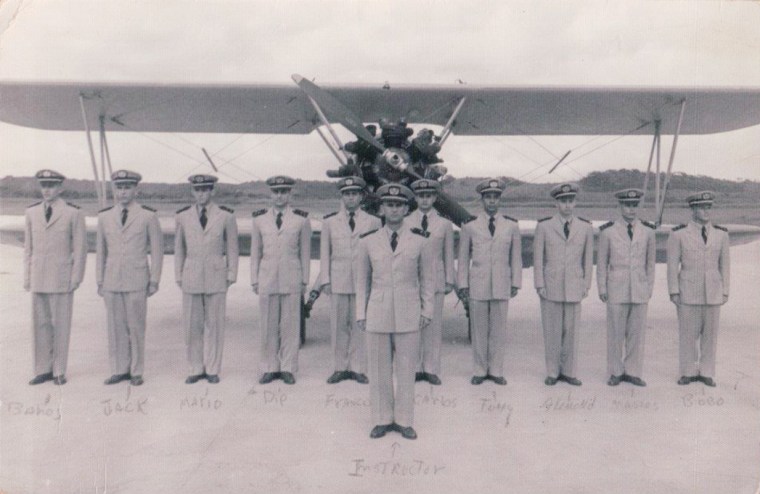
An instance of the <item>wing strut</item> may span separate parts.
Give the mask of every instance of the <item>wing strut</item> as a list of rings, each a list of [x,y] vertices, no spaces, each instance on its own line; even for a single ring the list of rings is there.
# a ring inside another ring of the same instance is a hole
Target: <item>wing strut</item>
[[[460,99],[454,111],[439,135],[437,140],[438,140],[441,148],[451,133],[452,129],[456,122],[457,117],[464,105],[467,99],[466,95]]]
[[[649,179],[651,174],[651,169],[655,153],[655,151],[659,144],[660,132],[661,120],[655,120],[654,125],[654,135],[648,163],[647,171],[645,177],[642,189],[645,195],[641,198],[642,205],[645,199],[648,188]]]
[[[84,103],[84,94],[80,92],[79,99],[88,145],[94,175],[96,194],[98,199],[99,207],[101,208],[105,207],[105,199],[103,196],[103,191],[98,172],[98,169],[93,146],[91,135]]]
[[[103,179],[103,191],[104,203],[107,196],[105,183],[106,181],[106,177],[111,177],[113,173],[109,148],[108,145],[105,128],[105,115],[100,115],[100,131],[101,153],[101,165],[105,164],[107,167],[108,175],[106,175],[106,171],[104,168],[102,173]],[[115,187],[112,181],[109,180],[112,195],[112,199],[116,197],[115,192]]]
[[[662,196],[660,202],[660,208],[658,212],[656,224],[659,225],[662,223],[662,218],[664,210],[664,202],[670,181],[678,140],[680,133],[686,106],[686,99],[682,99],[680,107],[680,112],[676,130],[671,148],[667,172],[665,177],[665,181],[662,190]]]
[[[335,148],[341,150],[345,159],[348,160],[349,158],[340,139],[318,104],[312,96],[307,94],[307,97],[314,108],[318,117],[322,123],[328,130],[333,140],[331,143],[317,126],[318,132],[325,142],[342,165],[345,165],[344,160],[340,158],[338,153]]]

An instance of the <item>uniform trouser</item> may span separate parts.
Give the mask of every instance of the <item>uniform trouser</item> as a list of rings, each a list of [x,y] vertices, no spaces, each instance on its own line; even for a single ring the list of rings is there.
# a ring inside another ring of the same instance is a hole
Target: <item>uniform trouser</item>
[[[34,366],[36,375],[52,372],[56,376],[64,375],[66,371],[71,327],[72,313],[73,292],[61,293],[40,293],[34,292],[32,297],[34,353]]]
[[[144,368],[144,352],[147,305],[147,290],[129,292],[104,292],[104,299],[106,303],[109,346],[109,357],[112,374],[124,374],[129,373],[133,376],[142,376]]]
[[[385,425],[393,423],[406,427],[413,425],[415,372],[419,351],[420,335],[419,331],[401,333],[381,333],[367,332],[367,343],[371,413],[373,424],[378,425]],[[396,383],[395,394],[393,384],[394,364],[395,368]]]
[[[508,300],[474,300],[470,299],[470,314],[472,325],[471,333],[474,362],[474,375],[479,376],[492,375],[498,377],[504,377],[503,367],[506,343]]]
[[[262,372],[287,372],[296,373],[298,369],[298,352],[300,344],[300,328],[301,296],[300,292],[292,294],[264,294],[259,297],[261,324],[261,342],[260,367]]]
[[[356,298],[354,294],[340,294],[332,293],[330,297],[331,309],[330,316],[333,354],[335,371],[351,370],[366,375],[367,364],[366,357],[366,333],[359,328],[356,321]]]
[[[621,303],[623,304],[607,303],[607,347],[608,375],[620,376],[624,374],[636,377],[641,377],[642,371],[645,341],[645,326],[648,304]]]
[[[183,293],[183,323],[185,331],[188,361],[190,365],[192,375],[199,375],[205,373],[211,375],[220,374],[223,352],[226,306],[226,292],[199,294]]]
[[[570,377],[575,377],[575,358],[576,354],[575,329],[579,325],[582,305],[578,302],[558,302],[541,299],[541,311],[545,348],[545,356],[547,375],[556,378],[560,374]]]
[[[679,305],[677,309],[679,324],[679,351],[680,371],[682,376],[692,376],[701,375],[705,377],[715,378],[715,361],[720,311],[720,305]]]
[[[430,373],[436,375],[440,375],[440,368],[442,336],[443,309],[445,293],[441,292],[436,292],[434,299],[433,316],[431,321],[426,327],[421,330],[420,353],[420,358],[418,370]]]

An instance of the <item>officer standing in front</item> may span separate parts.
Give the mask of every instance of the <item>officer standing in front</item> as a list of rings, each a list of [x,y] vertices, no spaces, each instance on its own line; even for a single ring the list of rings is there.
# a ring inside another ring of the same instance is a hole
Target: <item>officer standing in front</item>
[[[390,431],[398,431],[405,439],[416,439],[417,435],[413,427],[415,371],[419,357],[420,330],[425,328],[433,318],[434,286],[430,248],[426,238],[430,235],[417,228],[409,228],[404,218],[414,193],[403,185],[391,183],[379,187],[376,192],[382,201],[381,210],[385,218],[385,227],[362,235],[356,262],[356,317],[361,329],[366,329],[370,391],[371,416],[374,425],[369,437],[378,439]],[[394,393],[394,366],[397,386]]]
[[[721,304],[725,304],[729,297],[730,273],[729,238],[727,228],[710,223],[710,212],[716,195],[710,191],[700,191],[686,198],[692,213],[692,220],[686,225],[680,225],[673,228],[667,243],[667,262],[668,284],[671,301],[676,305],[679,324],[679,359],[681,376],[677,384],[685,385],[698,380],[711,387],[715,386],[715,361]]]
[[[648,302],[651,297],[654,284],[656,245],[654,224],[637,219],[639,202],[644,194],[643,190],[633,188],[617,191],[614,196],[619,200],[620,220],[606,223],[600,227],[600,233],[597,266],[598,297],[607,305],[607,355],[608,385],[617,386],[622,381],[638,386],[647,385],[641,378],[644,353],[645,332]]]
[[[593,228],[589,220],[573,215],[576,196],[581,188],[575,183],[563,183],[551,188],[550,195],[554,198],[558,214],[538,220],[534,238],[534,284],[540,299],[542,324],[544,336],[547,375],[545,385],[555,385],[559,380],[578,387],[583,383],[575,377],[575,366],[576,348],[575,333],[580,321],[582,300],[587,296],[592,284],[593,256]]]
[[[43,200],[27,208],[25,214],[24,261],[24,290],[32,292],[34,358],[35,376],[28,384],[35,385],[51,380],[57,385],[64,385],[67,381],[65,376],[67,363],[72,315],[73,293],[80,285],[84,274],[87,250],[84,218],[78,207],[59,198],[65,176],[52,170],[42,170],[36,173]]]
[[[440,183],[434,180],[420,179],[411,183],[410,187],[414,192],[418,208],[405,219],[405,223],[424,232],[429,232],[429,241],[433,260],[433,269],[435,280],[435,294],[433,318],[430,324],[421,331],[420,360],[415,378],[416,381],[426,380],[433,385],[440,385],[442,332],[443,328],[443,313],[444,297],[455,288],[453,224],[438,214],[433,208],[440,191]]]
[[[142,177],[138,173],[126,170],[120,170],[113,173],[111,178],[115,187],[116,205],[101,210],[98,217],[96,260],[96,278],[99,295],[103,297],[106,303],[110,364],[112,376],[105,381],[108,386],[128,379],[134,387],[143,384],[144,354],[147,307],[147,298],[158,291],[163,259],[163,236],[155,210],[136,201],[137,186]]]
[[[367,383],[366,335],[364,331],[359,329],[356,320],[356,301],[353,265],[355,261],[360,235],[382,227],[380,219],[361,210],[360,206],[364,197],[366,182],[360,177],[351,176],[343,178],[337,183],[341,196],[341,210],[325,215],[322,226],[320,242],[320,274],[317,283],[320,291],[330,295],[330,317],[334,367],[334,371],[327,381],[329,385],[345,380],[352,379],[363,384]]]
[[[298,354],[300,342],[300,320],[302,297],[309,281],[311,228],[307,212],[290,207],[291,192],[296,180],[286,176],[274,176],[265,181],[271,190],[272,210],[263,209],[253,212],[253,223],[251,237],[251,283],[253,291],[259,296],[261,341],[260,365],[263,372],[259,382],[264,385],[280,378],[287,384],[295,384],[295,374],[298,369]]]
[[[474,366],[474,374],[471,380],[472,385],[478,385],[489,379],[500,385],[507,385],[503,370],[506,342],[508,303],[510,298],[515,297],[521,287],[522,271],[521,237],[517,220],[511,217],[498,215],[499,203],[506,184],[501,179],[491,178],[477,184],[476,191],[480,194],[484,213],[462,225],[459,249],[457,284],[464,300],[469,302],[472,331],[472,342]]]
[[[195,204],[178,210],[176,216],[175,251],[175,281],[183,292],[183,324],[186,338],[187,352],[191,373],[185,382],[192,385],[204,378],[211,384],[218,383],[223,353],[227,290],[237,280],[239,250],[238,245],[238,231],[233,209],[215,204],[212,199],[218,178],[212,175],[199,174],[189,177]]]

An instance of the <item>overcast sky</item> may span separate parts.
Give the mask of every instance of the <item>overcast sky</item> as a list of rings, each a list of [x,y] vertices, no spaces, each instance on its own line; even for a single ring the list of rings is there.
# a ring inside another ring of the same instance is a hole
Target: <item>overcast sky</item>
[[[1,79],[156,82],[265,82],[288,83],[294,71],[322,83],[415,83],[448,84],[460,79],[468,84],[541,85],[569,85],[720,86],[760,88],[760,2],[633,2],[601,2],[345,1],[256,2],[121,0],[76,1],[6,0],[0,3],[0,74]],[[138,170],[150,181],[181,181],[191,172],[208,171],[200,147],[206,147],[219,161],[234,160],[220,172],[223,181],[236,183],[282,172],[307,179],[322,179],[335,160],[317,136],[216,135],[111,133],[109,139],[114,167]],[[585,153],[614,139],[583,137],[498,137],[478,138],[453,136],[441,154],[453,176],[507,175],[540,182],[573,179],[594,170],[623,167],[645,169],[651,138],[636,137],[621,138],[583,157]],[[0,175],[30,175],[37,169],[50,166],[74,178],[89,178],[91,167],[83,133],[41,131],[0,124]],[[760,126],[709,136],[683,136],[679,142],[675,170],[722,177],[760,179]],[[555,158],[576,147],[568,162],[551,175],[546,174]],[[662,139],[669,149],[670,137]]]

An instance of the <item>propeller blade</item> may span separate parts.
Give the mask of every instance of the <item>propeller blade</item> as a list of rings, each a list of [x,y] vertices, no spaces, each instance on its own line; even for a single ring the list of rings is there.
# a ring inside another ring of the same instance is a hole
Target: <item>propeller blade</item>
[[[361,121],[355,114],[338,100],[328,93],[310,81],[295,73],[292,78],[297,85],[309,96],[317,103],[324,113],[330,116],[335,122],[339,123],[359,138],[371,144],[381,152],[385,151],[384,147],[366,130]]]
[[[440,214],[451,221],[458,226],[461,227],[462,224],[473,216],[465,208],[443,191],[440,191],[434,207]]]

